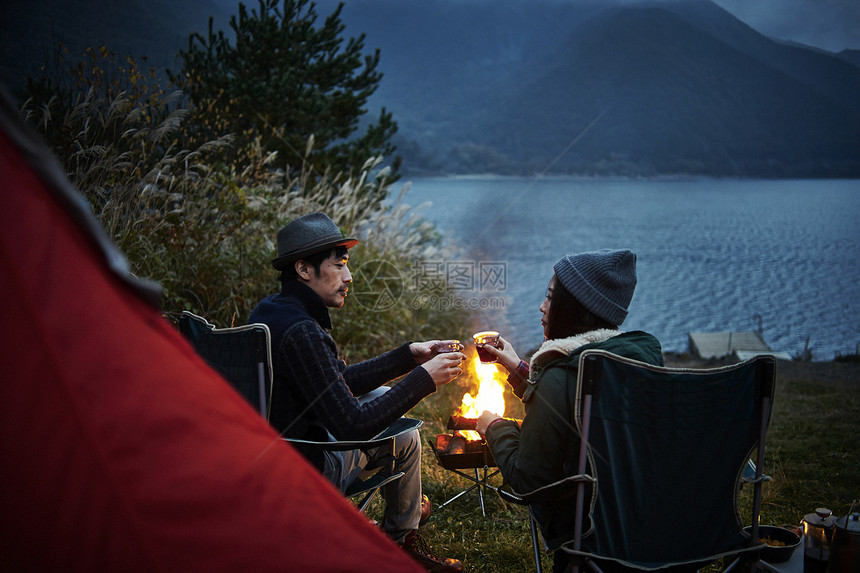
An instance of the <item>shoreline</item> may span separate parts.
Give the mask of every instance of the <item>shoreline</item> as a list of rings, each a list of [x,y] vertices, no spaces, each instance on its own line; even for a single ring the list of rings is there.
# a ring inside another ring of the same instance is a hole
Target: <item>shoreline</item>
[[[850,384],[860,381],[860,362],[837,361],[815,361],[809,362],[777,359],[777,379],[792,379],[831,383]],[[739,362],[734,358],[708,359],[693,358],[688,354],[666,352],[664,356],[665,365],[678,368],[714,368]]]

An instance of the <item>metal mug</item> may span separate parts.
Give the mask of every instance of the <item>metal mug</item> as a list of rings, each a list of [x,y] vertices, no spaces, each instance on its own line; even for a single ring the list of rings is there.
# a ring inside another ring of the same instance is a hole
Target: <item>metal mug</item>
[[[828,564],[827,573],[857,573],[860,569],[860,513],[853,513],[835,520],[832,538],[830,559]]]
[[[830,554],[830,545],[835,518],[830,510],[825,508],[817,508],[814,513],[807,514],[803,520],[804,546],[804,573],[826,573]]]

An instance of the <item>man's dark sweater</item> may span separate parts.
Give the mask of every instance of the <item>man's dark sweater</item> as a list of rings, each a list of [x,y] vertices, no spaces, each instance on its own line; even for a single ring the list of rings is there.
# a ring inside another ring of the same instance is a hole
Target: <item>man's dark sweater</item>
[[[274,381],[270,420],[271,424],[287,438],[326,441],[329,433],[339,440],[359,440],[371,438],[407,412],[436,388],[431,376],[424,368],[418,368],[407,343],[375,358],[353,365],[347,365],[338,358],[336,343],[325,329],[332,329],[328,308],[314,291],[298,281],[286,281],[280,293],[265,298],[251,313],[250,322],[267,324],[271,332]],[[406,376],[381,396],[360,405],[357,397],[405,374]],[[323,460],[321,452],[299,447],[318,468],[322,469]]]

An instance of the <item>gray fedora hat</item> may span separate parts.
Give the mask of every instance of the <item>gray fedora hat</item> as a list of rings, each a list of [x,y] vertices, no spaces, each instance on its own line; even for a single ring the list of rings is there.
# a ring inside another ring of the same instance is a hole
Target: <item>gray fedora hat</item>
[[[344,237],[338,227],[325,213],[315,212],[297,218],[280,229],[277,236],[278,257],[272,261],[273,267],[278,270],[282,270],[290,263],[307,256],[341,245],[349,249],[358,243],[357,239]]]

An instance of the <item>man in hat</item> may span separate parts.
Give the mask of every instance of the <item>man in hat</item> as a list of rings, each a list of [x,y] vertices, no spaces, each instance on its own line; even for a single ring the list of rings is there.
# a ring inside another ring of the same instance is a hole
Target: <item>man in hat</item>
[[[280,229],[277,236],[278,256],[271,264],[280,272],[281,290],[260,302],[250,316],[250,322],[267,324],[272,334],[274,385],[269,422],[286,437],[313,441],[367,439],[379,433],[429,395],[458,376],[465,356],[458,352],[436,353],[436,341],[406,343],[379,356],[350,366],[338,358],[337,346],[327,331],[332,327],[328,309],[344,306],[352,276],[348,268],[349,250],[359,241],[345,237],[327,215],[318,212],[299,217]],[[429,503],[421,492],[421,446],[418,430],[396,441],[395,470],[406,475],[382,488],[385,505],[382,529],[427,569],[435,571],[462,571],[462,564],[457,560],[436,557],[430,553],[416,531],[422,518],[422,501],[426,501],[424,516],[428,517]],[[333,452],[298,448],[341,492],[373,460],[359,451]],[[402,376],[401,380],[390,388],[382,385]]]

